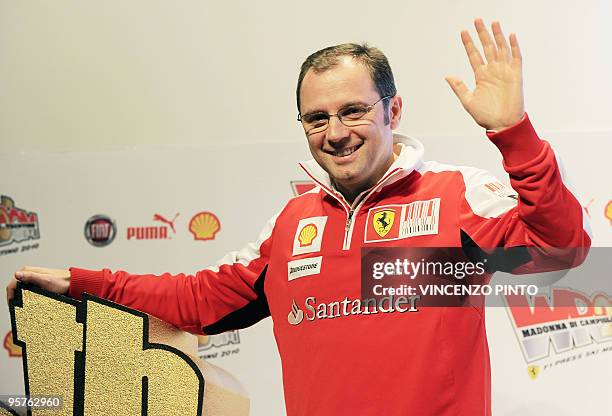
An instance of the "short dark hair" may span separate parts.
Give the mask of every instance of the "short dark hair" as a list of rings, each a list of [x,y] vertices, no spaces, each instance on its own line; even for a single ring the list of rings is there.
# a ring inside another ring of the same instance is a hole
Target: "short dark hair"
[[[347,56],[351,57],[358,62],[362,64],[369,70],[371,78],[380,97],[389,96],[395,96],[397,92],[392,71],[386,56],[377,47],[372,47],[366,44],[347,43],[328,47],[315,52],[306,58],[301,67],[298,79],[296,93],[298,113],[300,110],[300,91],[303,80],[307,72],[311,69],[315,72],[320,73],[333,68],[340,62],[340,58]],[[385,122],[388,123],[388,110],[389,100],[383,100],[385,112]]]

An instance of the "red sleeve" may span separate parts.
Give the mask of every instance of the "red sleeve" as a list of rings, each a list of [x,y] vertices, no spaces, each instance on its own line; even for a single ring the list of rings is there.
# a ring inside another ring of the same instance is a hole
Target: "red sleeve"
[[[461,229],[481,248],[533,247],[538,249],[528,250],[533,260],[514,270],[513,273],[525,273],[571,267],[580,264],[586,256],[590,242],[589,228],[580,203],[567,187],[554,152],[548,143],[539,139],[526,114],[518,124],[499,132],[487,132],[489,137],[502,153],[504,168],[509,175],[512,189],[506,187],[486,172],[470,168],[462,170],[465,187],[460,217]],[[562,255],[551,247],[564,249]]]
[[[69,295],[80,300],[83,291],[141,311],[159,318],[189,332],[209,335],[246,327],[270,315],[263,287],[272,241],[272,233],[276,217],[273,217],[267,224],[256,243],[250,243],[240,251],[229,253],[215,266],[200,271],[193,275],[178,274],[146,275],[135,275],[122,271],[112,272],[107,269],[99,271],[71,268],[71,277]]]

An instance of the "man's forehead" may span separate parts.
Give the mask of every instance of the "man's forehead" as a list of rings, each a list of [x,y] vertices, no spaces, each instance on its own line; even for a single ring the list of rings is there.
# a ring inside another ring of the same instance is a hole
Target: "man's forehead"
[[[303,113],[319,110],[324,110],[329,106],[342,105],[348,102],[367,102],[379,96],[367,67],[361,63],[349,57],[341,57],[337,65],[320,73],[312,69],[307,72],[301,85],[300,98]]]

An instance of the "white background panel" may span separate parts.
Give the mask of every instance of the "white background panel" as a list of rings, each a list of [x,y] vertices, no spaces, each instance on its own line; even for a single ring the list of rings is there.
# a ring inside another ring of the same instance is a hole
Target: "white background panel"
[[[612,5],[607,1],[562,2],[557,0],[500,2],[483,0],[418,2],[393,0],[377,5],[371,2],[303,2],[297,6],[283,2],[128,1],[82,2],[64,0],[52,2],[0,0],[0,194],[11,196],[18,207],[38,213],[41,233],[39,250],[0,257],[0,283],[3,287],[12,273],[23,265],[106,267],[138,273],[195,272],[256,237],[267,218],[277,212],[291,195],[290,181],[306,177],[295,164],[309,155],[302,130],[295,118],[295,84],[300,63],[309,53],[326,46],[348,41],[367,41],[381,48],[389,57],[405,106],[400,131],[423,140],[427,159],[486,168],[507,183],[499,154],[458,103],[442,77],[456,74],[471,84],[470,70],[459,37],[459,30],[472,27],[472,18],[500,19],[506,33],[517,32],[524,56],[526,107],[540,136],[550,140],[562,160],[578,197],[589,208],[596,246],[612,246],[612,226],[602,211],[611,198],[609,166],[612,132],[612,28]],[[494,415],[600,415],[606,413],[612,354],[601,354],[556,367],[531,380],[508,314],[502,309],[488,310],[487,327],[492,363]],[[284,414],[279,361],[269,319],[240,333],[239,353],[213,361],[240,379],[251,396],[253,416]],[[152,225],[155,212],[171,219],[178,212],[177,234],[169,241],[125,241],[126,226]],[[85,220],[101,212],[116,219],[119,233],[114,243],[101,249],[90,246],[82,236]],[[194,241],[186,226],[192,214],[209,210],[219,217],[222,228],[214,241]],[[0,395],[22,391],[20,361],[0,350]],[[6,304],[0,303],[0,336],[10,329]]]

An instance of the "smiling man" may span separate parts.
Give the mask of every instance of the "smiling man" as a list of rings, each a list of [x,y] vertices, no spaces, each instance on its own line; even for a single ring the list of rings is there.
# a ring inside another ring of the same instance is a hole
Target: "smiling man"
[[[359,193],[373,186],[385,173],[397,156],[393,152],[393,131],[399,126],[402,104],[401,97],[397,96],[392,73],[384,55],[376,49],[350,44],[325,49],[310,56],[303,65],[299,78],[297,92],[300,115],[308,140],[310,150],[315,160],[328,174],[337,188],[348,201],[352,202]]]
[[[303,63],[297,86],[298,114],[314,159],[301,165],[318,187],[293,199],[267,223],[257,241],[223,258],[216,266],[204,269],[191,276],[166,274],[159,276],[79,269],[59,270],[27,267],[16,273],[6,292],[12,299],[17,281],[29,282],[78,299],[84,291],[147,312],[190,332],[209,335],[245,327],[271,315],[282,364],[286,406],[288,416],[349,415],[489,416],[491,411],[489,359],[483,307],[442,307],[418,309],[404,301],[385,305],[361,298],[361,248],[392,247],[564,247],[578,248],[571,264],[581,262],[591,241],[583,227],[582,207],[564,184],[551,145],[539,139],[523,109],[521,56],[516,36],[511,35],[508,44],[497,22],[492,25],[493,38],[479,18],[475,23],[485,57],[480,54],[466,30],[461,35],[477,84],[472,92],[459,80],[448,76],[447,81],[465,108],[500,151],[513,188],[506,187],[483,170],[423,161],[423,145],[417,140],[394,133],[401,120],[402,100],[395,90],[392,72],[385,56],[377,49],[355,44],[337,45],[314,53]],[[507,271],[524,274],[556,261],[539,249]]]

